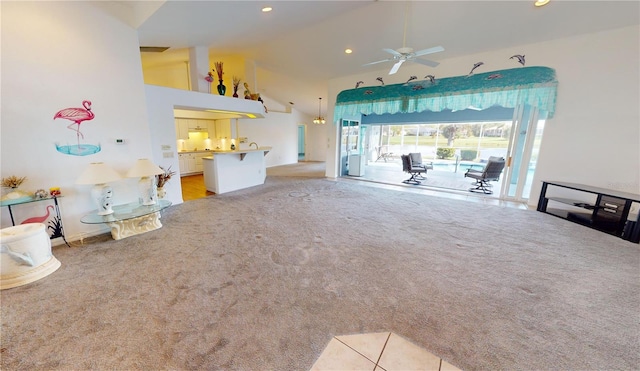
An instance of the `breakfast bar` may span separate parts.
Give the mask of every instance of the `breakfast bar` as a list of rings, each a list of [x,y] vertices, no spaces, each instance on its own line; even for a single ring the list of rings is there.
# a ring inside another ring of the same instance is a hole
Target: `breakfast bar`
[[[272,147],[259,147],[259,148],[231,150],[212,150],[212,156],[203,157],[203,171],[205,186],[208,191],[218,194],[229,192],[254,186],[264,184],[266,177],[266,172],[265,157]]]

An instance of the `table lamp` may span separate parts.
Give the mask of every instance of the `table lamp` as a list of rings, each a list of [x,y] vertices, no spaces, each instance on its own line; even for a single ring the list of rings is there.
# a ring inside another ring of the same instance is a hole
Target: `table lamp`
[[[155,175],[164,173],[163,170],[148,159],[139,159],[132,168],[128,171],[126,176],[132,178],[140,177],[141,178],[138,185],[142,205],[151,205],[156,204],[157,196],[157,191],[155,179]]]
[[[113,192],[111,187],[105,183],[116,181],[122,178],[117,172],[102,162],[97,162],[95,163],[90,163],[83,173],[76,179],[76,184],[93,184],[94,186],[91,191],[91,196],[97,204],[98,208],[98,215],[107,215],[113,213],[112,202]]]

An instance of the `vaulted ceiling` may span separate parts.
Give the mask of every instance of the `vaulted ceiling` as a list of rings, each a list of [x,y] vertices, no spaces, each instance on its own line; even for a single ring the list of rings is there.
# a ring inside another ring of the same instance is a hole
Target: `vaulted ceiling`
[[[327,79],[379,70],[384,74],[391,68],[392,62],[363,67],[365,63],[389,58],[382,48],[399,49],[404,44],[418,50],[440,45],[446,50],[427,56],[430,60],[440,61],[450,58],[638,24],[640,20],[640,1],[583,1],[553,0],[544,7],[536,8],[531,0],[497,1],[279,1],[220,1],[112,2],[102,7],[118,14],[138,29],[140,45],[171,47],[165,53],[144,53],[143,63],[164,63],[172,59],[184,61],[190,46],[207,46],[218,55],[233,55],[256,61],[259,91],[280,102],[295,102],[295,107],[311,116],[317,113],[317,97],[327,98]],[[265,14],[260,10],[267,4],[274,9]],[[353,54],[345,54],[345,48],[352,48]],[[268,76],[261,77],[260,71],[268,71]],[[426,74],[434,69],[424,66]]]

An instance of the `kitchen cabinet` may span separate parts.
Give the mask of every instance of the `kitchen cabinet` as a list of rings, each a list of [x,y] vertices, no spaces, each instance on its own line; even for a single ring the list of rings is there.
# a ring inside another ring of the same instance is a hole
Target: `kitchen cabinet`
[[[194,173],[196,170],[196,166],[195,168],[196,163],[195,156],[194,154],[189,154],[187,159],[186,162],[186,167],[187,173]]]
[[[175,119],[176,133],[177,139],[189,140],[188,131],[188,122],[184,119]]]
[[[210,156],[210,154],[208,153],[196,153],[194,154],[195,160],[195,170],[198,174],[199,173],[203,172],[203,157]]]
[[[208,138],[210,139],[214,139],[217,138],[216,133],[216,122],[213,120],[208,120],[207,123]]]
[[[207,132],[208,128],[206,124],[207,123],[202,120],[194,119],[186,119],[186,120],[188,124],[188,131],[191,132]]]
[[[203,171],[203,157],[211,156],[211,153],[207,152],[191,152],[187,153],[179,153],[179,160],[180,174],[181,176],[202,173]]]
[[[204,120],[192,119],[180,118],[175,120],[176,132],[177,139],[181,139],[188,140],[190,132],[198,132],[207,133],[211,139],[210,128],[210,122],[214,122],[211,120]]]
[[[222,119],[224,120],[215,120],[215,126],[216,138],[221,139],[231,139],[231,125],[230,120],[226,119]]]
[[[196,172],[196,159],[194,153],[180,153],[179,157],[180,176],[191,174]]]

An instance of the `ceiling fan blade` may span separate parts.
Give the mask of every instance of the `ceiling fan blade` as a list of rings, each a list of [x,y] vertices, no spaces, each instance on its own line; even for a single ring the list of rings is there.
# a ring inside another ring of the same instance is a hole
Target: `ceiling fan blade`
[[[388,74],[391,75],[391,74],[395,74],[398,70],[405,60],[403,59],[401,59],[393,66]]]
[[[435,61],[427,60],[425,59],[415,58],[414,61],[421,64],[432,67],[437,67],[440,63]]]
[[[382,63],[391,61],[394,59],[385,59],[387,60],[383,60],[367,63],[362,66],[366,66]]]
[[[435,53],[444,51],[444,48],[441,46],[438,46],[430,48],[414,52],[415,57],[416,56],[420,56]]]
[[[384,51],[398,57],[402,56],[403,55],[395,50],[386,48],[385,49],[381,49]]]

